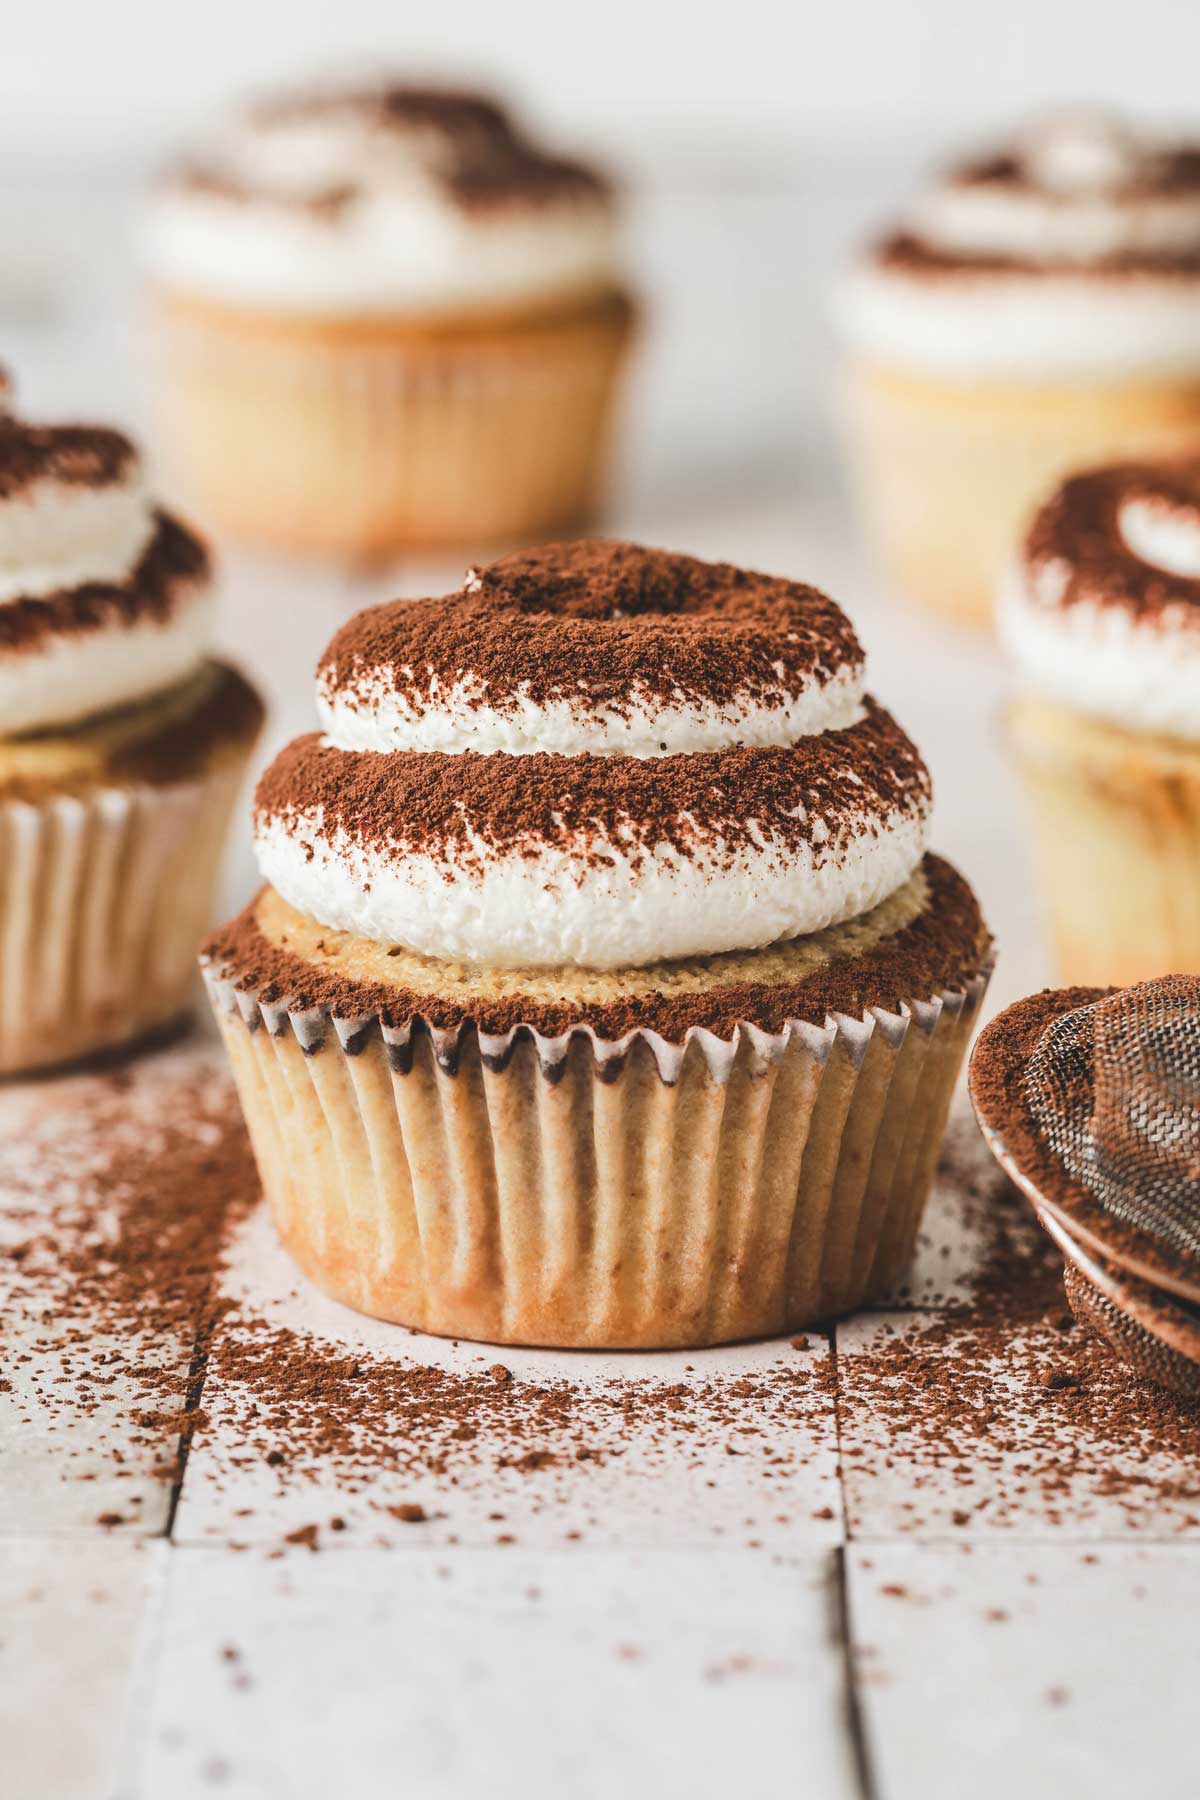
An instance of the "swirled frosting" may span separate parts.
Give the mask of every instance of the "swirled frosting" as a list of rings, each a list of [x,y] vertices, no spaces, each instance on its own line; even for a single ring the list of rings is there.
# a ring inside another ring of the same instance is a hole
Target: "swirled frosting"
[[[73,723],[165,689],[194,671],[203,659],[212,628],[208,556],[198,540],[151,501],[135,447],[118,432],[91,426],[39,426],[0,416],[0,736],[8,737]]]
[[[528,140],[499,106],[478,94],[381,84],[376,87],[283,97],[235,119],[207,150],[161,186],[150,214],[147,251],[152,272],[168,289],[235,305],[308,314],[365,315],[428,310],[460,312],[573,299],[613,288],[618,272],[615,199],[603,176],[581,164],[547,154]]]
[[[1200,458],[1157,465],[1113,465],[1068,479],[1040,511],[1029,532],[1020,565],[1005,586],[998,617],[1002,636],[1032,690],[1060,704],[1131,729],[1200,742]]]
[[[831,600],[811,587],[631,545],[585,542],[518,554],[469,575],[460,594],[436,601],[394,603],[359,614],[333,639],[318,669],[318,700],[326,731],[293,742],[264,775],[256,795],[255,842],[263,875],[292,906],[323,924],[426,955],[500,967],[619,967],[765,945],[859,916],[904,884],[922,858],[932,791],[923,761],[895,722],[864,691],[864,658],[850,624]]]
[[[859,350],[888,364],[955,375],[1022,374],[1041,377],[1200,371],[1200,145],[1164,145],[1145,140],[1114,119],[1092,114],[1060,117],[1029,132],[1014,148],[957,167],[916,202],[901,227],[872,248],[853,272],[844,296],[846,334]]]

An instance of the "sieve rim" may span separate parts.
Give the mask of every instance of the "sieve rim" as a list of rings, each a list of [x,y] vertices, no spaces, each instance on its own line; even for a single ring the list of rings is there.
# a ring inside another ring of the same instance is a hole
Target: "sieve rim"
[[[1179,1298],[1115,1266],[1103,1257],[1092,1254],[1089,1247],[1080,1244],[1065,1226],[1035,1206],[1040,1223],[1067,1261],[1090,1285],[1107,1298],[1125,1316],[1166,1347],[1192,1362],[1200,1364],[1200,1318],[1180,1305]]]
[[[1116,987],[1077,987],[1039,992],[1014,1003],[993,1018],[979,1033],[969,1064],[967,1080],[972,1107],[990,1152],[1041,1216],[1051,1212],[1076,1240],[1143,1283],[1200,1305],[1200,1268],[1140,1226],[1115,1220],[1094,1195],[1070,1175],[1041,1134],[1030,1107],[1022,1077],[1045,1031],[1063,1016],[1123,991]]]

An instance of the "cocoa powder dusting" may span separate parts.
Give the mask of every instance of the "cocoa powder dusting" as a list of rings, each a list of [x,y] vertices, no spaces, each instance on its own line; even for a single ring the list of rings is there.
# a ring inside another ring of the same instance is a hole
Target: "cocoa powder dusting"
[[[145,621],[161,622],[169,618],[183,587],[209,580],[210,570],[209,554],[202,541],[168,513],[155,514],[155,530],[137,566],[126,582],[95,581],[33,597],[16,598],[0,604],[0,655],[34,645],[53,635],[84,633],[115,624],[128,625]]]
[[[4,1312],[15,1337],[5,1365],[18,1424],[68,1435],[73,1420],[101,1416],[116,1464],[137,1449],[164,1482],[176,1480],[195,1416],[186,1409],[184,1377],[223,1309],[214,1287],[227,1235],[258,1201],[258,1180],[230,1082],[214,1056],[147,1058],[136,1074],[123,1065],[110,1074],[80,1078],[62,1098],[53,1087],[31,1089],[22,1128],[7,1130],[0,1155],[0,1247]],[[78,1454],[66,1440],[59,1449],[69,1464]]]
[[[505,110],[488,96],[467,90],[384,82],[362,87],[311,89],[261,100],[249,110],[249,123],[267,129],[323,120],[357,120],[378,144],[384,179],[389,165],[389,136],[398,136],[420,164],[425,177],[466,213],[560,201],[595,202],[609,199],[611,186],[600,170],[577,160],[547,154],[523,135]],[[225,166],[194,161],[175,174],[176,184],[236,202],[250,202],[303,210],[334,221],[365,194],[370,183],[353,179],[303,189],[257,184]]]
[[[1052,1524],[1085,1521],[1100,1503],[1115,1504],[1130,1531],[1162,1524],[1179,1531],[1200,1526],[1200,1398],[1178,1397],[1139,1379],[1072,1316],[1064,1296],[1061,1258],[1037,1225],[1027,1202],[1000,1171],[966,1118],[949,1135],[940,1177],[952,1190],[976,1249],[963,1291],[945,1296],[937,1314],[893,1315],[855,1354],[838,1356],[839,1408],[852,1427],[842,1432],[842,1470],[852,1499],[877,1472],[882,1459],[909,1472],[902,1531],[939,1528],[948,1488],[956,1503],[950,1509],[952,1526],[1022,1524],[1033,1510]]]
[[[637,869],[667,845],[684,857],[706,852],[716,867],[731,866],[739,854],[767,843],[784,857],[804,846],[817,866],[842,859],[849,834],[884,833],[897,816],[924,816],[931,803],[931,780],[918,752],[896,722],[872,700],[862,720],[849,728],[806,736],[785,747],[739,748],[650,759],[629,756],[464,754],[406,751],[383,754],[335,748],[315,732],[295,739],[280,752],[257,784],[255,827],[278,821],[298,835],[318,816],[322,836],[343,831],[352,843],[401,861],[422,854],[446,865],[447,874],[481,866],[489,852],[539,852],[548,845],[575,858],[580,872],[626,859]]]
[[[1200,458],[1193,456],[1152,464],[1116,464],[1068,478],[1036,514],[1025,541],[1025,561],[1033,574],[1045,569],[1054,575],[1055,606],[1089,605],[1126,608],[1140,624],[1169,619],[1172,629],[1200,630],[1200,579],[1159,567],[1134,553],[1121,528],[1121,509],[1134,502],[1165,512],[1175,509],[1193,517],[1200,516]]]
[[[339,629],[319,662],[318,683],[328,693],[362,691],[368,703],[381,682],[418,713],[467,677],[478,704],[500,712],[515,711],[521,697],[535,704],[562,701],[626,717],[635,694],[671,706],[697,701],[720,709],[749,697],[767,709],[782,707],[785,690],[840,669],[862,670],[865,657],[851,623],[832,599],[809,585],[630,543],[582,540],[513,554],[469,575],[462,593],[437,599],[395,602],[363,610]]]

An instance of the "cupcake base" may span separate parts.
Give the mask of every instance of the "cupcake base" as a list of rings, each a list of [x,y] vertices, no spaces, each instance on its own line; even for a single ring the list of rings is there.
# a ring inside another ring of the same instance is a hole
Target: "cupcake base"
[[[202,781],[157,788],[103,789],[84,796],[60,796],[36,806],[13,802],[0,808],[0,1075],[46,1068],[140,1039],[186,1014],[193,1000],[195,947],[209,919],[222,845],[240,782],[241,767]]]
[[[852,371],[847,398],[848,422],[862,502],[886,580],[912,605],[967,626],[991,628],[997,585],[1037,505],[1063,475],[1108,460],[1162,456],[1193,450],[1200,435],[1200,382],[1144,380],[1063,384],[951,380],[862,366]]]
[[[1132,733],[1041,700],[1025,699],[1010,708],[1007,733],[1023,779],[1059,971],[1065,983],[1096,986],[1123,985],[1168,974],[1200,972],[1200,750],[1173,740]]]
[[[0,1076],[36,1071],[139,1040],[183,1016],[195,995],[195,948],[209,921],[227,826],[263,712],[255,693],[232,671],[211,663],[187,682],[144,703],[64,729],[7,740],[0,746]]]
[[[440,1027],[418,1017],[344,1016],[347,1005],[283,1003],[274,984],[248,981],[249,970],[214,954],[204,970],[234,1069],[263,1183],[284,1244],[317,1286],[358,1310],[436,1333],[503,1343],[615,1348],[696,1346],[790,1331],[844,1313],[892,1287],[910,1259],[959,1070],[986,984],[986,973],[912,1003],[768,1028],[746,1021],[727,1037],[693,1026],[675,1043],[644,1027],[607,1039],[585,1024],[550,1037],[531,1022],[492,1032],[468,1020]]]
[[[369,558],[404,550],[531,540],[582,521],[597,499],[619,369],[632,334],[633,305],[614,293],[553,312],[476,323],[274,319],[168,296],[159,299],[162,415],[181,489],[199,514],[223,532],[283,550]]]

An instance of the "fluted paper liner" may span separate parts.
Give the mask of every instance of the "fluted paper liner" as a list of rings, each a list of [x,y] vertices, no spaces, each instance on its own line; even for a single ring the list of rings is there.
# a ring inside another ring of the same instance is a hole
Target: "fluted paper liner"
[[[0,1075],[47,1067],[134,1039],[170,1022],[186,1009],[194,984],[195,946],[211,916],[212,897],[225,831],[242,773],[241,760],[190,782],[97,789],[77,795],[60,794],[35,802],[11,801],[0,804]]]
[[[831,1018],[821,1027],[796,1021],[776,1035],[743,1023],[729,1042],[696,1028],[677,1046],[644,1029],[614,1043],[583,1029],[549,1040],[527,1025],[496,1038],[468,1026],[446,1032],[421,1023],[399,1029],[266,1003],[222,969],[204,972],[229,1051],[262,1178],[283,1241],[303,1270],[326,1292],[364,1312],[444,1335],[492,1341],[579,1347],[695,1346],[789,1331],[847,1311],[892,1287],[911,1257],[949,1106],[987,979],[894,1012]]]
[[[601,478],[618,369],[630,334],[629,309],[580,314],[504,332],[347,337],[256,330],[166,301],[162,306],[161,406],[181,482],[200,515],[236,534],[285,548],[370,556],[407,548],[532,539],[587,515]]]

